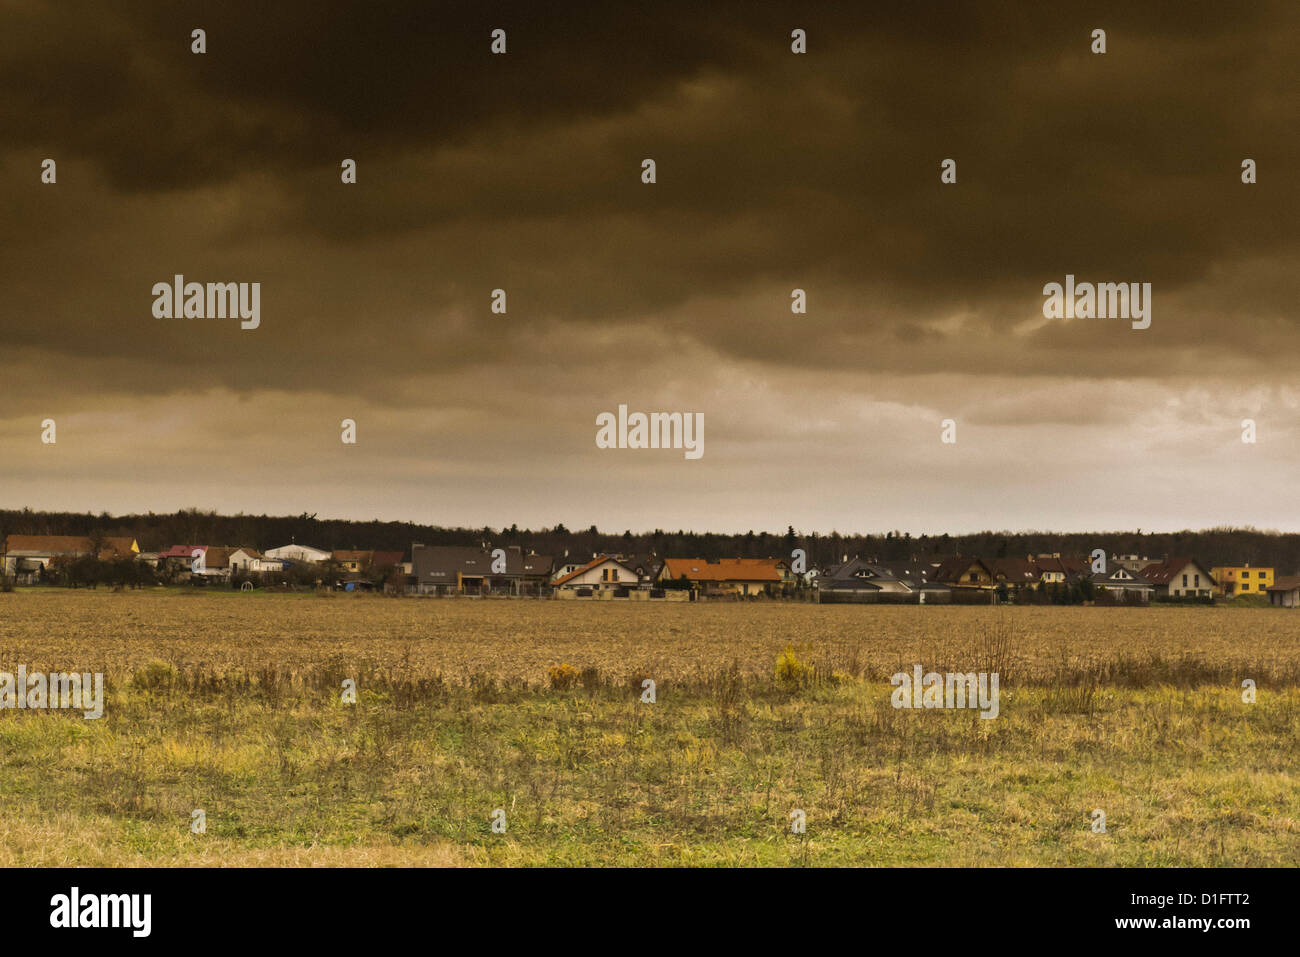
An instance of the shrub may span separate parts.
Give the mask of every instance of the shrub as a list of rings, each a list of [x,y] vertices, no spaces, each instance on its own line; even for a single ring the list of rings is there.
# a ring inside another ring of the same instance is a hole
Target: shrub
[[[801,684],[807,670],[806,665],[799,660],[792,646],[788,644],[778,657],[776,662],[775,673],[776,682],[784,687],[796,687]]]
[[[131,685],[141,690],[154,691],[169,690],[177,679],[177,669],[169,663],[158,660],[154,660],[135,672],[131,680]]]
[[[577,682],[579,675],[578,669],[566,663],[548,667],[548,676],[551,689],[560,691],[568,690],[574,687]]]

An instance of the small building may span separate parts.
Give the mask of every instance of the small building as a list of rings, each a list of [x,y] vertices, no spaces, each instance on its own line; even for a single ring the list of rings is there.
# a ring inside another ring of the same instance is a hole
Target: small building
[[[1284,576],[1277,578],[1274,584],[1267,589],[1270,606],[1294,608],[1300,607],[1300,575]]]
[[[331,557],[331,552],[310,546],[293,543],[288,545],[266,550],[263,554],[268,558],[299,563],[322,563],[328,561]]]
[[[374,553],[368,550],[336,550],[331,553],[330,562],[343,572],[359,573],[368,570],[372,562]]]
[[[250,547],[240,547],[231,551],[228,558],[228,564],[232,571],[244,574],[259,574],[283,570],[283,562],[276,559],[269,559],[256,550]]]
[[[1264,595],[1274,583],[1274,569],[1270,567],[1253,567],[1247,563],[1238,565],[1216,566],[1211,569],[1211,573],[1216,583],[1216,593],[1231,598],[1241,595]]]

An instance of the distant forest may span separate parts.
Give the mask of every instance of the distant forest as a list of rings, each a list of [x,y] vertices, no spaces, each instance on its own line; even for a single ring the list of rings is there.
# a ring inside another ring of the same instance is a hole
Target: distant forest
[[[143,551],[159,551],[174,545],[250,546],[263,550],[295,542],[320,548],[400,550],[408,560],[413,541],[428,545],[516,545],[543,555],[581,557],[603,552],[653,553],[663,557],[717,558],[788,556],[796,546],[806,550],[810,563],[824,565],[857,555],[883,562],[954,556],[1021,557],[1043,553],[1083,556],[1100,547],[1110,554],[1136,554],[1157,559],[1173,555],[1195,557],[1207,565],[1244,563],[1275,567],[1279,575],[1300,573],[1300,534],[1262,531],[1252,528],[1227,528],[1161,533],[1134,531],[1082,533],[988,531],[962,535],[915,536],[894,530],[876,534],[802,533],[789,526],[784,532],[754,531],[738,534],[656,530],[642,533],[568,529],[562,524],[534,530],[516,526],[472,528],[446,527],[397,522],[322,519],[306,513],[297,516],[225,515],[194,509],[162,514],[126,515],[0,510],[0,534],[134,536]]]

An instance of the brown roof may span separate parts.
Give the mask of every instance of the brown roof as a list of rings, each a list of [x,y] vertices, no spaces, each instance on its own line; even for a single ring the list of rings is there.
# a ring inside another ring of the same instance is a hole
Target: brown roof
[[[1288,591],[1300,588],[1300,575],[1293,575],[1291,576],[1281,576],[1276,579],[1274,585],[1268,587],[1266,591]]]
[[[1020,558],[996,558],[984,560],[984,565],[992,572],[994,579],[1001,579],[1010,583],[1025,583],[1036,582],[1042,576],[1034,562]]]
[[[712,563],[701,559],[677,559],[669,558],[664,560],[664,574],[675,580],[685,575],[690,581],[715,582],[737,581],[748,582],[781,582],[781,575],[776,566],[778,560],[766,559],[721,559]]]
[[[374,552],[366,550],[333,550],[331,559],[335,562],[355,561],[365,563],[370,563]]]
[[[230,556],[236,551],[241,550],[237,547],[213,546],[207,546],[204,550],[204,566],[208,568],[224,568],[230,565]]]
[[[1161,585],[1167,585],[1190,564],[1196,564],[1206,576],[1212,585],[1215,581],[1202,566],[1194,559],[1185,557],[1168,558],[1163,562],[1151,564],[1140,570],[1140,575],[1154,584]]]
[[[959,582],[961,577],[970,567],[978,565],[993,577],[993,573],[989,567],[988,563],[978,558],[958,556],[944,559],[931,575],[929,580],[950,583]]]
[[[523,572],[527,575],[550,576],[553,566],[553,557],[531,554],[523,557]]]
[[[382,551],[378,550],[373,552],[373,556],[371,560],[371,567],[378,569],[397,565],[402,563],[403,552],[399,551]]]
[[[89,537],[82,536],[46,536],[8,535],[5,541],[5,553],[28,551],[44,554],[89,554],[93,551]],[[103,542],[99,557],[129,557],[139,551],[134,537],[105,537]]]
[[[1083,558],[1067,557],[1041,557],[1034,560],[1034,564],[1038,567],[1040,572],[1058,572],[1069,575],[1083,573],[1090,573],[1091,563]]]

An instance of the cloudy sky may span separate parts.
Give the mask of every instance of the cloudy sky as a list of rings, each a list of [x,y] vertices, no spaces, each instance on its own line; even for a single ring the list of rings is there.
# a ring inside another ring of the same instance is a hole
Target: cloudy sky
[[[0,3],[0,506],[101,511],[188,507],[473,525],[812,530],[1171,529],[1236,523],[1299,531],[1300,423],[1300,135],[1295,127],[1300,6],[1294,3],[717,3],[589,4],[487,3]],[[1152,283],[1151,328],[1135,331],[1126,319],[1043,319],[1043,286],[1070,273],[1080,281]],[[154,317],[152,286],[179,273],[196,282],[261,282],[260,328],[242,331],[237,320]],[[596,415],[618,408],[704,413],[704,454],[596,447]],[[792,289],[807,290],[807,314],[791,314]],[[507,54],[489,52],[493,28],[506,30]],[[807,54],[791,53],[792,29],[807,31]],[[341,183],[342,159],[357,161],[357,184]],[[340,441],[342,419],[357,421],[356,445]],[[957,183],[940,183],[945,158],[957,160]],[[1243,159],[1256,160],[1258,183],[1242,184]],[[43,159],[57,161],[57,183],[41,183]],[[1242,443],[1242,419],[1257,421],[1257,443]],[[193,29],[206,30],[207,53],[191,53]],[[642,159],[656,160],[657,183],[642,183]],[[506,315],[490,311],[495,288],[507,291]],[[941,443],[941,420],[955,420],[957,442]],[[55,419],[57,443],[41,443],[43,419]],[[1106,30],[1106,53],[1090,52],[1096,28]]]

